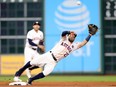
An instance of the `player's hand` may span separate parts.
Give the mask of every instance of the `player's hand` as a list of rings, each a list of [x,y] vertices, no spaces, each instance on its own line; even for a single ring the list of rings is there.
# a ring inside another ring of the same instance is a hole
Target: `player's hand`
[[[39,47],[44,53],[45,49],[44,45],[38,45],[38,49]]]

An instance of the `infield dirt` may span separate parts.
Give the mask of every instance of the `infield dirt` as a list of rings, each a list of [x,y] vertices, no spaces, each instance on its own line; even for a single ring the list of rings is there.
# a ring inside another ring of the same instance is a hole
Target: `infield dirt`
[[[30,86],[33,87],[116,87],[116,82],[32,82],[34,83]],[[11,82],[0,82],[0,87],[9,87],[9,83]],[[15,87],[20,87],[18,86],[12,86]],[[27,87],[31,87],[29,86],[24,86]]]

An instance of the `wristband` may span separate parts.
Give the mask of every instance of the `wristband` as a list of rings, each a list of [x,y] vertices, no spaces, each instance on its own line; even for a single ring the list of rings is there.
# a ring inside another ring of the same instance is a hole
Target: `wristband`
[[[92,35],[88,35],[86,39],[84,40],[89,41],[91,37],[91,36]]]

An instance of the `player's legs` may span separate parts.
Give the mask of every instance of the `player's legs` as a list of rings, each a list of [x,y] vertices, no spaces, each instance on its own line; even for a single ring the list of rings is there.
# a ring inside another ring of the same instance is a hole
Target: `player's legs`
[[[31,85],[34,80],[40,79],[45,77],[46,76],[42,73],[44,72],[42,72],[38,74],[33,77],[29,78],[27,83],[30,85]]]
[[[44,60],[47,59],[42,57],[44,56],[40,56],[39,59],[37,55],[33,56],[36,57],[29,63],[34,66],[40,65],[38,66],[41,67],[45,65],[44,62],[45,64]],[[36,75],[35,76],[28,79],[28,84],[31,84],[33,80],[39,79],[45,77],[43,73],[40,73]],[[30,66],[30,68],[31,68],[31,67]]]
[[[30,61],[27,63],[15,73],[14,81],[20,81],[19,77],[20,77],[23,72],[28,68],[32,66],[30,63]]]
[[[25,60],[25,64],[30,61],[31,61],[35,52],[33,49],[26,47],[25,48],[24,52]],[[29,79],[31,76],[31,70],[30,72],[29,68],[26,69],[26,74]]]
[[[31,76],[31,69],[30,71],[28,67],[26,70],[26,74],[29,79]]]
[[[43,74],[46,76],[50,74],[53,70],[57,63],[54,61],[53,62],[47,63],[44,67]]]
[[[28,78],[31,78],[31,70],[39,68],[38,66],[33,66],[26,69],[26,74]]]
[[[39,68],[38,66],[33,66],[28,69],[31,70]]]
[[[35,52],[33,58],[33,59],[37,58],[38,59],[40,55],[38,52]],[[28,70],[31,70],[39,68],[39,66],[33,66],[28,68],[30,69]]]
[[[32,60],[30,63],[30,64],[35,66],[39,65],[39,67],[44,67],[44,70],[40,73],[36,75],[33,77],[29,78],[28,84],[30,84],[35,80],[42,78],[43,78],[48,75],[52,72],[54,68],[57,63],[56,62],[53,58],[49,52],[46,53],[42,55],[40,55],[39,58],[37,58],[38,56],[35,56],[36,58]]]
[[[51,62],[53,63],[49,63],[44,66],[44,70],[40,73],[38,74],[33,77],[29,78],[28,83],[28,84],[32,84],[33,81],[39,79],[43,78],[48,75],[52,72],[56,64],[56,62]]]

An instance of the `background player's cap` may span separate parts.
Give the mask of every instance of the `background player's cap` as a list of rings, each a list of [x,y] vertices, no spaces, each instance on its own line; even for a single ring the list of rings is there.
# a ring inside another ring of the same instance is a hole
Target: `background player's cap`
[[[36,22],[33,23],[33,25],[40,25],[38,26],[42,25],[40,23],[36,21]]]

